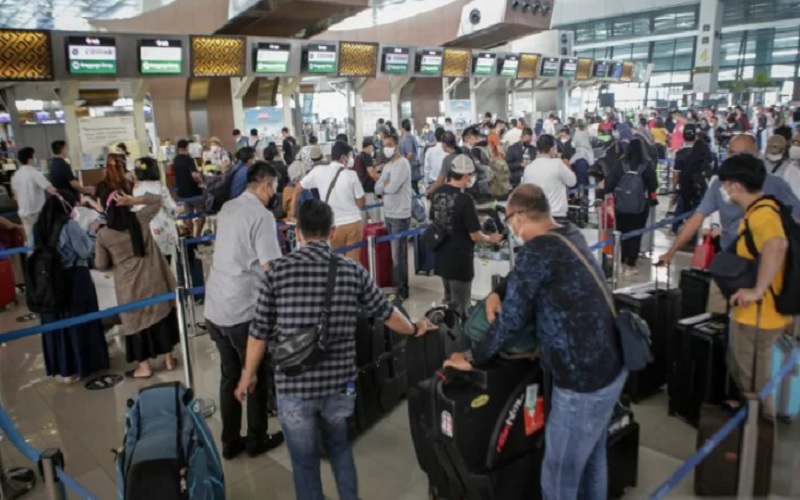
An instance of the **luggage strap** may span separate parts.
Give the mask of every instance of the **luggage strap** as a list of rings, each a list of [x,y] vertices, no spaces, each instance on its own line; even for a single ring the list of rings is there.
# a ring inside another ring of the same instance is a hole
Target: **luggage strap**
[[[180,489],[183,497],[188,499],[188,490],[186,481],[187,475],[187,459],[183,445],[183,414],[182,410],[183,406],[180,396],[179,387],[177,383],[174,388],[175,402],[175,409],[177,433],[176,441],[177,449],[177,454],[180,470]]]

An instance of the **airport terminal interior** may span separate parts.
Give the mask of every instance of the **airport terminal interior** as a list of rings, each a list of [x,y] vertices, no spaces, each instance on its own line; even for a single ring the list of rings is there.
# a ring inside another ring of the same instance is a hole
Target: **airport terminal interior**
[[[800,153],[800,0],[0,0],[0,500],[336,499],[351,500],[529,500],[749,498],[800,499],[800,322]],[[328,300],[328,264],[318,256],[331,226],[330,248],[341,257],[335,287],[349,292]],[[242,438],[229,436],[231,418],[242,419]],[[554,232],[569,246],[545,247]],[[315,485],[316,459],[320,463],[321,491]]]

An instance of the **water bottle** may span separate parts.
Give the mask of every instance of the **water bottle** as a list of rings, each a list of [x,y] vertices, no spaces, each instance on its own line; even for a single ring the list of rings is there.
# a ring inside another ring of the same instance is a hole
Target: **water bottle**
[[[525,165],[526,164],[530,163],[530,154],[528,149],[526,148],[524,151],[522,159],[522,161]]]

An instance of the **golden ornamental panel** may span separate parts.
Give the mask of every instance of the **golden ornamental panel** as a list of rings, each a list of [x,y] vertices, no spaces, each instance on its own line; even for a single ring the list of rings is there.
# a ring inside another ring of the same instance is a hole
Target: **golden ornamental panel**
[[[378,45],[369,43],[341,42],[339,45],[339,76],[366,77],[373,77],[377,74],[378,56]]]
[[[54,80],[50,33],[42,31],[14,30],[0,30],[0,81],[43,81]]]
[[[470,69],[472,53],[469,49],[462,49],[444,48],[444,55],[443,68],[442,75],[445,77],[466,77],[470,76]]]
[[[520,62],[519,67],[518,78],[523,79],[535,79],[538,75],[539,68],[541,60],[541,56],[538,54],[522,54],[520,57]]]
[[[576,76],[576,80],[582,81],[589,80],[592,76],[592,72],[594,64],[594,60],[590,58],[579,58],[578,63]]]
[[[236,77],[245,75],[246,57],[246,44],[244,38],[232,37],[204,36],[192,36],[191,41],[192,48],[191,59],[192,77]]]

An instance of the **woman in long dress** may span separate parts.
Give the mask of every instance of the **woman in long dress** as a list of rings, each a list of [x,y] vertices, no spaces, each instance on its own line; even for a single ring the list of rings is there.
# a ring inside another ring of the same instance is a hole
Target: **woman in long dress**
[[[162,254],[151,235],[150,223],[160,211],[162,200],[160,196],[149,194],[134,198],[120,191],[112,191],[105,200],[107,226],[98,232],[95,257],[95,267],[100,270],[113,270],[117,299],[121,305],[171,292],[175,289],[175,278]],[[177,318],[174,303],[170,300],[120,315],[125,336],[126,356],[128,363],[139,363],[137,368],[126,372],[126,377],[146,379],[154,375],[150,360],[165,355],[165,369],[170,372],[176,368],[176,361],[172,355],[172,350],[179,341]],[[130,211],[133,205],[146,205],[138,212]]]
[[[88,266],[95,247],[94,228],[84,231],[79,224],[71,215],[77,200],[73,191],[61,190],[61,199],[55,196],[49,197],[34,228],[35,240],[47,244],[54,243],[59,253],[69,286],[70,293],[69,304],[56,313],[42,313],[40,321],[44,324],[98,311],[98,301],[95,288]],[[66,383],[74,383],[89,375],[109,368],[109,358],[102,323],[97,320],[44,334],[42,338],[46,372],[48,376],[58,376]]]

